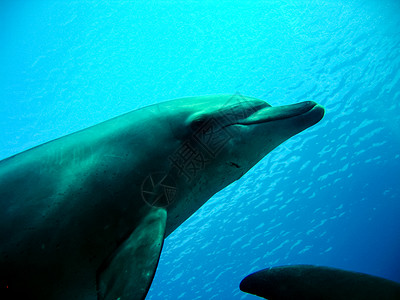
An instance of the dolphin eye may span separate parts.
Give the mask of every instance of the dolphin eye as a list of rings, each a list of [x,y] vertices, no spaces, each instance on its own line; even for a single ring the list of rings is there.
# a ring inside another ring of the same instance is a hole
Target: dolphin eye
[[[205,124],[205,119],[203,118],[197,118],[193,120],[192,119],[190,126],[193,131],[196,131],[200,128]]]

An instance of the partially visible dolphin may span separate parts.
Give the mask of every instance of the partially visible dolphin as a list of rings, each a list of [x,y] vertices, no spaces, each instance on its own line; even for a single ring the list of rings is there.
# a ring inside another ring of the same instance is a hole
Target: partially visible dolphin
[[[366,274],[328,267],[308,265],[293,265],[289,266],[276,267],[262,270],[249,275],[240,282],[240,289],[245,292],[252,294],[271,300],[289,300],[293,299],[304,300],[400,300],[400,284],[386,279]]]
[[[190,216],[214,194],[242,176],[269,152],[287,139],[318,122],[324,115],[323,107],[311,101],[276,108],[261,100],[236,94],[205,96],[177,99],[139,109],[86,129],[49,142],[0,161],[0,299],[16,295],[31,299],[144,299],[154,276],[164,239]]]

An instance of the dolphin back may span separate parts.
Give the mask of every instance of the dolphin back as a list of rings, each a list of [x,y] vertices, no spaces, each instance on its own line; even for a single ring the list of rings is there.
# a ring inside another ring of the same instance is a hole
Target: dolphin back
[[[395,300],[400,299],[400,284],[386,279],[366,274],[327,267],[307,265],[295,265],[270,268],[253,273],[244,278],[240,284],[240,289],[245,292],[253,294],[271,300],[283,300],[296,299],[319,300],[323,299],[328,300],[374,300],[378,299]]]

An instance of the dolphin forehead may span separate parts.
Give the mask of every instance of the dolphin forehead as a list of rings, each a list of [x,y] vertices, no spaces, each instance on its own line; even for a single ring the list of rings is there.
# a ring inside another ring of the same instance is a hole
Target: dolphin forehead
[[[210,116],[228,114],[243,114],[248,116],[261,108],[268,107],[272,107],[266,102],[259,99],[238,94],[224,94],[220,95],[208,95],[202,96],[181,98],[168,101],[158,104],[160,110],[166,110],[176,114],[197,115]]]
[[[244,96],[239,94],[229,95],[210,95],[177,99],[172,101],[164,102],[165,106],[172,114],[179,115],[184,118],[184,122],[186,126],[197,127],[197,124],[202,124],[211,119],[217,120],[219,124],[223,126],[234,123],[247,118],[261,109],[272,106],[264,101],[256,98]]]

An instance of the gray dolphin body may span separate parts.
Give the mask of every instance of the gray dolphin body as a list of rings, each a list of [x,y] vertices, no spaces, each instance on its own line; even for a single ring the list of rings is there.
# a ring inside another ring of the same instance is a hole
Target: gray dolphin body
[[[290,300],[294,299],[303,300],[375,300],[379,299],[386,300],[400,300],[400,284],[386,279],[366,274],[328,267],[308,265],[294,265],[290,266],[276,267],[259,271],[249,275],[240,282],[240,289],[245,292],[250,293],[271,300]]]
[[[0,162],[0,199],[2,206],[0,213],[0,297],[24,296],[28,299],[143,299],[146,295],[154,275],[164,239],[214,194],[239,178],[274,148],[292,136],[315,124],[323,117],[324,109],[312,101],[274,108],[259,99],[237,95],[217,95],[177,99],[140,109],[25,151]]]

